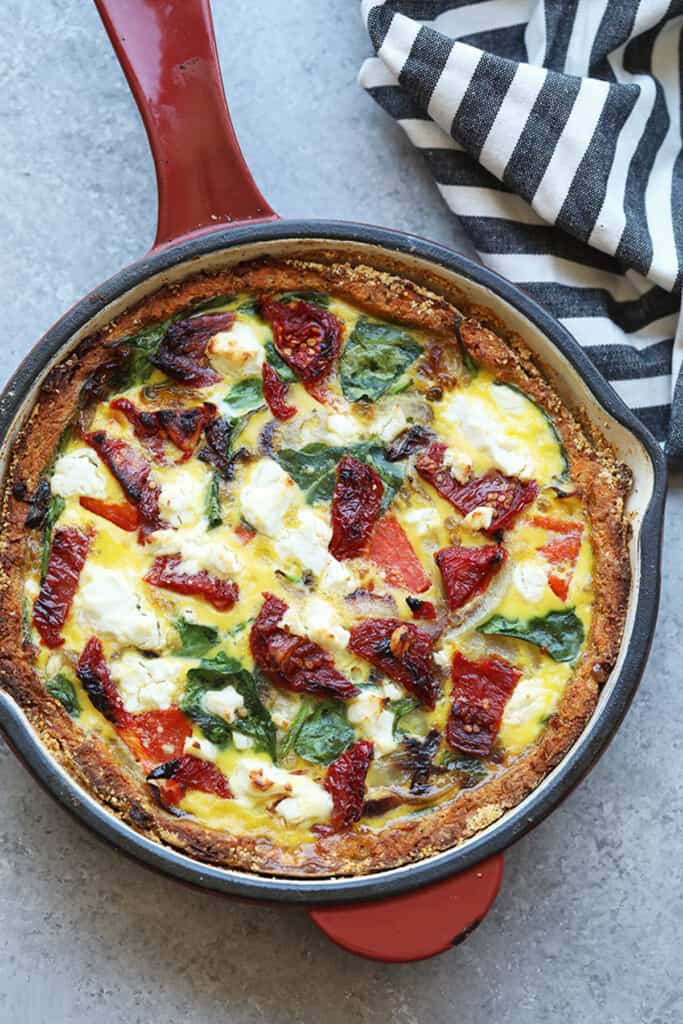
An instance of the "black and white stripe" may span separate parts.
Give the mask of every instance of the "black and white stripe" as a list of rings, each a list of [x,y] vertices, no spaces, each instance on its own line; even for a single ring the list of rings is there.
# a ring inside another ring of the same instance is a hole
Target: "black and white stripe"
[[[483,263],[518,283],[564,323],[625,401],[636,410],[674,459],[683,459],[683,321],[680,315],[683,272],[683,0],[370,0],[362,0],[362,11],[377,56],[364,62],[359,81],[424,154],[445,202],[458,215]]]

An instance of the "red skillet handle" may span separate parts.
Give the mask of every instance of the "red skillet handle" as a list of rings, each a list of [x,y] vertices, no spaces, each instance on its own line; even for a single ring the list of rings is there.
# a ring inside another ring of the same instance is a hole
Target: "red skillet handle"
[[[503,856],[499,854],[451,879],[427,886],[415,892],[374,902],[311,910],[310,916],[318,927],[333,941],[346,950],[366,958],[386,962],[408,962],[424,959],[441,953],[462,941],[483,919],[495,900],[502,879]]]
[[[141,112],[152,150],[158,183],[158,222],[155,249],[231,224],[278,219],[257,188],[240,150],[227,107],[216,50],[209,0],[94,0]]]

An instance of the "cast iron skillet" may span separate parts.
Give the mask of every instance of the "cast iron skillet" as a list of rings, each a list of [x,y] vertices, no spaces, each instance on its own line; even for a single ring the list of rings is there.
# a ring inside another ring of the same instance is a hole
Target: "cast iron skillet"
[[[208,0],[95,0],[140,109],[154,154],[159,194],[158,228],[155,245],[147,256],[117,274],[71,309],[34,347],[0,396],[0,430],[4,438],[3,473],[12,441],[34,402],[37,389],[47,370],[82,338],[134,301],[168,281],[264,253],[289,255],[325,246],[338,251],[360,253],[366,261],[381,267],[389,262],[407,275],[458,287],[517,327],[550,367],[560,392],[599,424],[634,471],[632,564],[634,580],[622,654],[590,723],[573,749],[526,800],[484,831],[457,848],[405,867],[359,878],[303,880],[267,877],[210,867],[137,834],[79,787],[48,753],[16,704],[0,691],[0,725],[8,740],[36,778],[69,810],[112,845],[157,870],[212,891],[239,898],[308,905],[317,924],[337,942],[362,955],[393,961],[421,958],[443,950],[474,927],[493,903],[501,878],[503,850],[550,813],[592,767],[619,725],[640,681],[653,634],[658,601],[665,467],[658,445],[591,364],[565,329],[517,287],[453,250],[405,233],[354,223],[319,221],[282,222],[260,195],[239,149],[224,99]]]

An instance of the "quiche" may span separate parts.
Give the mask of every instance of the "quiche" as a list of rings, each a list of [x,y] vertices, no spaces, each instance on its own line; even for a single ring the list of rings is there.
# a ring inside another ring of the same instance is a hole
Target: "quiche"
[[[321,259],[253,262],[165,287],[84,342],[50,372],[15,447],[3,507],[1,685],[19,702],[55,757],[95,796],[139,832],[206,862],[265,873],[299,876],[360,874],[396,866],[460,844],[521,801],[560,759],[584,728],[619,652],[629,587],[627,471],[579,412],[564,405],[537,359],[490,311],[358,262]]]

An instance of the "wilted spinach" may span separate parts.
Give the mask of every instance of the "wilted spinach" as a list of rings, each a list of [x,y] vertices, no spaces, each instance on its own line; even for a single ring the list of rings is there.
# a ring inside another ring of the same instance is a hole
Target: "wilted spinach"
[[[418,342],[407,332],[395,326],[373,322],[362,316],[357,322],[352,333],[345,346],[340,361],[340,375],[343,394],[350,401],[370,400],[374,401],[394,387],[402,391],[408,382],[402,379],[409,366],[420,356],[422,349]]]
[[[528,620],[511,619],[498,614],[476,628],[481,632],[488,635],[502,635],[524,640],[541,648],[554,660],[558,662],[573,661],[577,656],[585,636],[583,624],[573,609],[553,611],[542,617],[534,617]]]
[[[74,684],[64,673],[59,673],[46,683],[47,692],[61,703],[67,712],[72,717],[79,717],[82,710]]]

